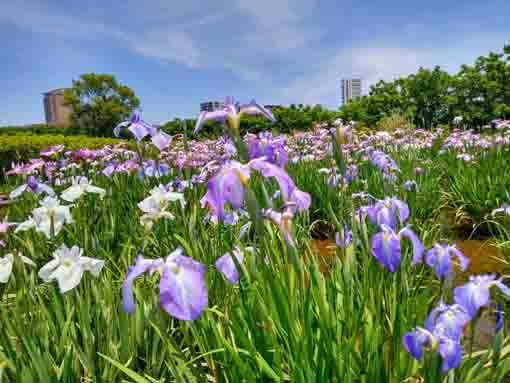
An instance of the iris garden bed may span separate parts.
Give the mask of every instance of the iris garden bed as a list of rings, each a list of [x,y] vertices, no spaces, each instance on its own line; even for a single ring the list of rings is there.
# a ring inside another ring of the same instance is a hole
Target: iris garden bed
[[[63,146],[43,151],[41,158],[9,170],[4,188],[15,202],[3,208],[0,319],[0,361],[5,381],[39,382],[120,381],[155,382],[286,382],[420,382],[459,382],[502,381],[510,368],[508,336],[508,302],[504,262],[496,274],[454,283],[456,272],[468,268],[468,261],[453,244],[460,238],[489,238],[502,247],[509,241],[507,203],[510,180],[504,173],[510,158],[510,136],[504,131],[482,136],[471,132],[413,131],[357,135],[350,126],[318,126],[316,130],[287,137],[266,135],[239,137],[232,122],[221,140],[171,141],[156,130],[144,132],[138,117],[124,125],[134,130],[140,142],[134,149],[111,145],[89,150]],[[473,331],[480,316],[493,313],[498,307],[498,323],[491,341],[482,348],[474,344]],[[326,274],[321,260],[310,256],[317,238],[334,240],[335,246]]]

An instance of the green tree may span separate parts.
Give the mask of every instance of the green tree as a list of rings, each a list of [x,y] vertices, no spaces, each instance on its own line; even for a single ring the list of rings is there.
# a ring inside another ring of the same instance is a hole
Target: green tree
[[[123,120],[128,118],[133,111],[140,105],[140,101],[135,95],[134,91],[130,88],[117,82],[113,75],[88,73],[80,76],[79,80],[74,80],[71,88],[64,93],[65,103],[72,108],[71,122],[73,129],[84,131],[88,134],[95,136],[113,136],[113,130],[116,125]]]

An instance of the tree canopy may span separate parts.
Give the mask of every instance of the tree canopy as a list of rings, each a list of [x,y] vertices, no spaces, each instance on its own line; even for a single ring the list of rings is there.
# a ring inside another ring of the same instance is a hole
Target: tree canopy
[[[472,66],[464,64],[457,73],[452,75],[437,66],[433,69],[420,68],[417,73],[389,82],[381,81],[371,87],[368,95],[341,106],[340,116],[347,120],[355,120],[373,128],[382,118],[395,114],[400,114],[418,127],[428,129],[443,124],[451,124],[456,116],[462,117],[463,127],[478,128],[497,118],[508,118],[510,114],[510,46],[506,46],[501,53],[491,53],[487,56],[480,56]]]
[[[80,76],[79,80],[73,80],[72,88],[66,90],[64,96],[66,104],[72,107],[71,124],[73,129],[83,131],[91,135],[98,136],[112,136],[114,127],[123,120],[128,118],[133,111],[140,106],[140,102],[133,90],[127,86],[120,84],[113,75],[105,74],[86,73]]]

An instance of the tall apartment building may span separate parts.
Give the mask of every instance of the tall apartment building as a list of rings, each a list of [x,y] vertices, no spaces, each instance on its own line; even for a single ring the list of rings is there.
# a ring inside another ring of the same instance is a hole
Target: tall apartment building
[[[224,102],[216,101],[209,101],[205,102],[202,102],[200,105],[200,112],[202,112],[207,111],[205,112],[210,112],[224,108],[225,104]]]
[[[46,122],[48,125],[59,126],[63,127],[69,125],[70,121],[71,111],[71,107],[64,105],[64,94],[65,88],[60,88],[58,89],[52,90],[43,94],[43,100]]]
[[[342,103],[345,104],[352,100],[360,98],[362,93],[362,80],[359,78],[354,78],[352,79],[342,79],[341,84],[341,89]]]

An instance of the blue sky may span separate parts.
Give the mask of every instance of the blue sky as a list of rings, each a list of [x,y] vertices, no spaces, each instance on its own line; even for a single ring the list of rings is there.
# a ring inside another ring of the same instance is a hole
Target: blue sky
[[[243,102],[254,98],[263,104],[319,103],[336,109],[340,102],[339,82],[342,77],[361,76],[367,84],[416,71],[419,66],[431,67],[437,65],[454,72],[462,63],[472,63],[475,58],[490,51],[500,51],[505,43],[510,43],[510,2],[506,0],[471,1],[351,0],[137,0],[2,0],[0,4],[0,35],[3,39],[0,54],[0,125],[42,122],[44,118],[41,93],[50,89],[69,86],[83,72],[113,73],[120,82],[133,88],[141,100],[144,119],[158,124],[174,117],[190,117],[196,115],[200,101],[232,95]]]

